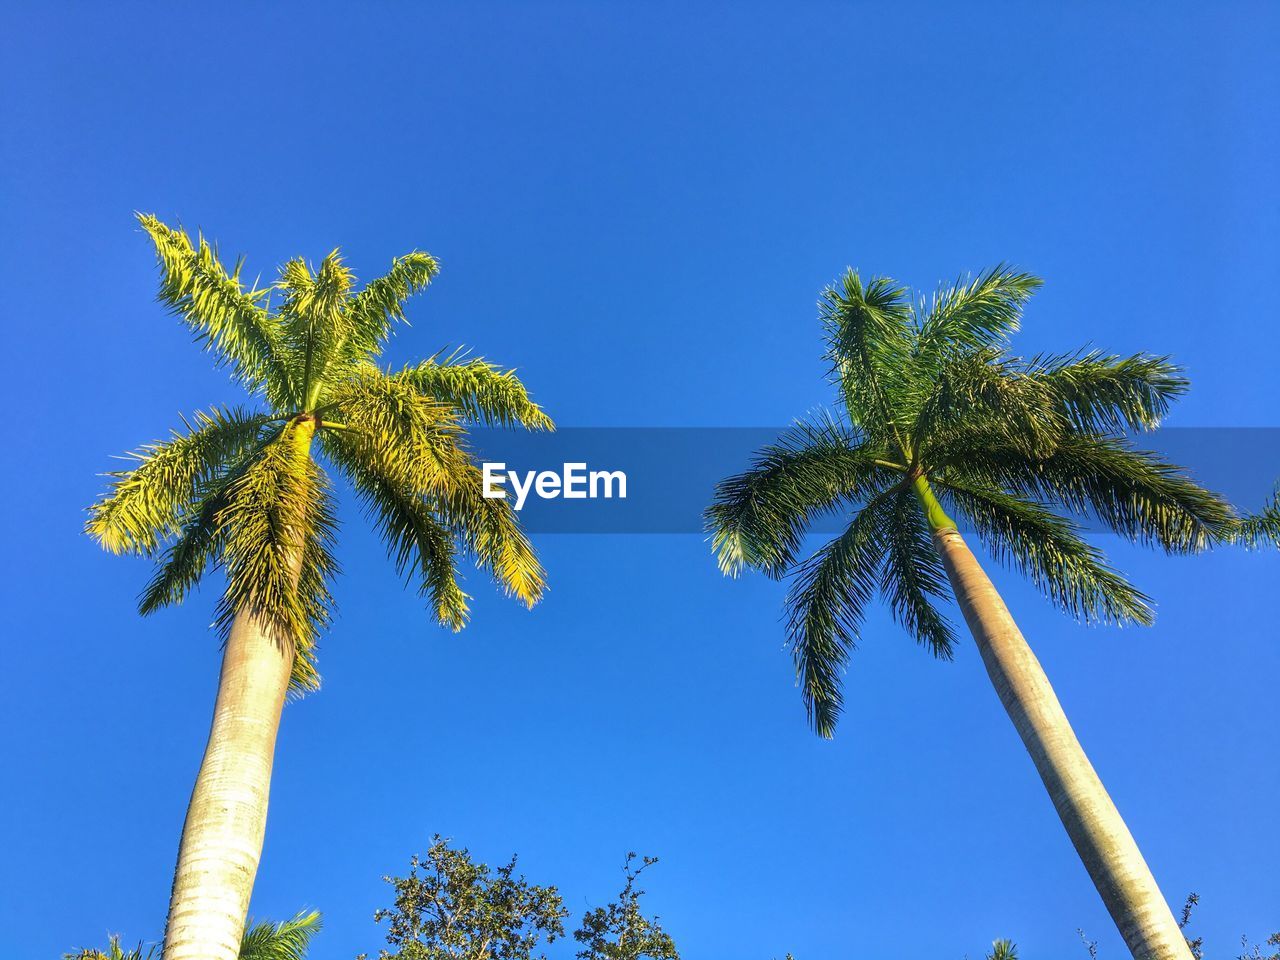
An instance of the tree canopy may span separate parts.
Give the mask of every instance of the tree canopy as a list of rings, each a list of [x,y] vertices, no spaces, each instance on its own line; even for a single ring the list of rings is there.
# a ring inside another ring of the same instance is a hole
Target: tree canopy
[[[157,568],[139,603],[144,614],[184,600],[211,567],[221,569],[227,581],[215,622],[224,633],[241,610],[257,616],[295,647],[293,687],[308,690],[318,683],[313,654],[316,637],[330,619],[336,524],[331,470],[347,480],[385,541],[398,573],[416,581],[437,621],[458,630],[467,622],[469,596],[459,583],[458,560],[470,556],[510,595],[531,606],[545,590],[545,574],[508,501],[482,497],[482,475],[465,441],[470,423],[550,431],[553,424],[512,371],[461,353],[439,354],[394,370],[378,363],[408,299],[426,288],[439,271],[436,259],[418,250],[397,258],[386,274],[360,286],[336,249],[314,267],[300,258],[285,263],[270,286],[244,285],[241,260],[227,269],[213,245],[147,215],[138,216],[157,253],[161,277],[159,299],[249,394],[244,405],[213,408],[186,418],[170,438],[138,449],[131,469],[111,473],[109,493],[91,508],[86,530],[109,551],[154,557]],[[313,456],[312,439],[318,439],[320,460]]]
[[[1026,303],[1042,283],[1037,277],[1002,265],[921,298],[886,277],[866,281],[852,269],[822,295],[819,305],[831,374],[843,412],[809,417],[757,455],[749,470],[721,482],[706,517],[721,568],[732,576],[749,567],[776,578],[791,575],[787,628],[808,715],[818,734],[832,736],[842,703],[841,676],[873,598],[881,595],[902,627],[936,657],[951,658],[955,641],[952,625],[938,604],[950,596],[945,570],[930,541],[934,530],[956,526],[953,515],[973,530],[991,554],[1026,574],[1051,601],[1084,622],[1151,623],[1151,603],[1082,536],[1081,521],[1091,520],[1130,540],[1178,553],[1200,550],[1225,535],[1232,513],[1226,503],[1159,456],[1136,447],[1131,434],[1154,429],[1189,382],[1167,357],[1110,355],[1096,350],[1021,358],[1010,349]],[[832,514],[849,517],[843,533],[802,559],[803,538],[815,519]]]

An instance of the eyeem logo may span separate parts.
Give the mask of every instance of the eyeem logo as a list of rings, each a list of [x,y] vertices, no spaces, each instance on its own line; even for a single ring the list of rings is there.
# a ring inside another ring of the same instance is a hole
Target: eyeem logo
[[[483,466],[483,497],[490,499],[506,499],[505,485],[509,480],[515,495],[514,509],[518,511],[522,509],[531,490],[541,499],[554,499],[561,497],[566,499],[627,498],[627,478],[623,471],[588,471],[585,462],[565,462],[561,473],[549,470],[540,471],[528,470],[522,476],[515,470],[507,471],[505,462],[485,462]]]

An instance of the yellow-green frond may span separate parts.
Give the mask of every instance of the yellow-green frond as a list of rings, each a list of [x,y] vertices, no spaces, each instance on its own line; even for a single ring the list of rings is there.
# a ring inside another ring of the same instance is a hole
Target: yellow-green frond
[[[333,415],[345,425],[334,445],[343,455],[337,462],[346,469],[348,460],[357,458],[362,468],[384,478],[398,490],[407,491],[424,499],[430,509],[459,539],[460,545],[491,573],[507,592],[532,606],[545,588],[545,575],[507,500],[484,498],[482,473],[462,443],[464,436],[453,409],[417,390],[404,376],[374,372],[350,380],[334,393]]]
[[[430,599],[433,613],[440,623],[457,631],[467,623],[469,598],[457,581],[456,550],[451,532],[433,513],[424,495],[411,485],[412,472],[361,440],[358,434],[342,431],[323,434],[324,450],[350,480],[365,507],[367,514],[384,541],[398,574],[416,578],[421,593]]]
[[[318,683],[312,660],[315,638],[328,619],[331,602],[328,583],[337,568],[330,554],[335,524],[328,481],[308,452],[308,424],[293,424],[228,485],[223,503],[217,513],[217,524],[223,532],[221,560],[228,584],[218,608],[216,624],[225,634],[238,614],[247,613],[261,619],[295,654],[294,689],[313,689]]]
[[[152,215],[138,214],[138,219],[154,244],[161,269],[161,284],[157,299],[185,322],[197,337],[234,366],[238,378],[251,389],[281,378],[279,330],[262,303],[268,291],[243,288],[238,276],[239,268],[229,273],[212,246],[199,236],[195,244],[184,231],[169,227]]]
[[[488,425],[506,427],[522,426],[534,430],[554,430],[554,422],[531,398],[525,386],[516,376],[514,370],[504,370],[480,358],[465,360],[455,354],[443,359],[437,356],[405,369],[396,375],[410,383],[423,394],[437,401],[456,408],[465,419]]]
[[[484,498],[482,471],[472,463],[453,477],[454,485],[435,499],[441,515],[458,534],[463,544],[481,566],[488,570],[506,593],[531,608],[540,599],[546,587],[545,572],[508,499]]]
[[[175,432],[170,441],[153,443],[130,455],[139,464],[131,470],[108,473],[111,480],[109,494],[90,508],[85,530],[108,551],[151,554],[163,540],[180,532],[184,513],[192,506],[200,487],[257,442],[271,418],[232,407],[196,413],[193,424],[184,420],[185,433]]]
[[[396,259],[387,274],[369,282],[352,300],[350,312],[355,333],[352,344],[354,350],[372,353],[389,336],[393,322],[405,322],[404,304],[408,299],[425,289],[440,270],[438,261],[428,253],[414,251]]]

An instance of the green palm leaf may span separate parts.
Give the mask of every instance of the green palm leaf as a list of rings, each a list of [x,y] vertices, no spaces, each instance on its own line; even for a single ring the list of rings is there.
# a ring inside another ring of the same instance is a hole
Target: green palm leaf
[[[902,478],[879,459],[884,449],[828,417],[803,421],[756,455],[750,470],[721,484],[705,516],[722,571],[735,577],[745,565],[779,578],[794,563],[806,529],[818,517],[850,504]]]
[[[409,478],[412,472],[360,440],[358,435],[335,433],[325,437],[326,452],[348,478],[362,501],[367,515],[385,542],[398,574],[404,577],[411,572],[418,581],[420,592],[430,598],[433,612],[438,621],[456,631],[465,625],[468,615],[468,596],[457,583],[455,544],[451,532],[433,513],[423,492],[414,486]]]
[[[184,514],[193,507],[203,486],[218,476],[227,464],[259,441],[263,431],[274,419],[264,414],[253,414],[241,408],[215,409],[207,413],[197,412],[194,425],[184,420],[185,433],[175,432],[169,441],[151,444],[128,456],[139,464],[131,470],[111,473],[110,494],[90,508],[86,531],[110,552],[151,554],[161,542],[180,531]]]
[[[886,491],[872,498],[854,517],[843,533],[825,545],[799,567],[787,597],[788,632],[807,715],[817,734],[831,737],[842,705],[842,674],[850,653],[855,648],[867,607],[876,594],[879,572],[891,533],[896,492]]]
[[[153,242],[161,269],[161,284],[158,299],[185,322],[201,340],[234,367],[237,378],[252,390],[270,381],[278,381],[284,376],[279,329],[272,321],[264,302],[268,291],[255,289],[245,290],[239,280],[240,264],[229,273],[219,259],[214,248],[199,236],[195,245],[185,232],[167,226],[151,215],[138,214],[137,218]]]
[[[443,358],[439,355],[402,371],[398,376],[411,384],[424,395],[454,408],[466,419],[488,425],[506,427],[522,426],[531,430],[553,430],[553,422],[532,399],[513,371],[504,371],[482,359],[463,360],[457,353]]]
[[[1043,282],[1037,277],[1002,264],[968,280],[960,280],[950,287],[940,288],[926,311],[917,311],[917,334],[913,351],[918,366],[925,370],[936,370],[954,353],[1002,347],[1019,327],[1023,307]]]
[[[954,481],[938,481],[946,500],[971,521],[984,545],[996,559],[1021,571],[1059,607],[1084,622],[1116,623],[1135,622],[1148,626],[1155,620],[1147,598],[1105,563],[1102,553],[1082,539],[1076,526],[1043,505],[996,490],[966,486]]]
[[[913,492],[904,485],[895,492],[880,585],[882,593],[900,625],[939,659],[952,659],[955,640],[953,629],[947,618],[937,610],[936,601],[948,601],[950,594],[945,570],[933,546],[929,529]]]
[[[875,278],[865,284],[857,272],[848,269],[837,284],[825,290],[819,302],[820,319],[826,331],[828,347],[827,356],[840,389],[841,398],[854,425],[876,439],[895,439],[905,425],[907,416],[904,375],[912,346],[910,305],[906,289],[885,278]]]
[[[1250,548],[1258,548],[1265,545],[1273,545],[1280,546],[1280,494],[1274,497],[1258,512],[1242,517],[1232,529],[1231,539]]]
[[[1181,370],[1165,357],[1138,355],[1123,357],[1092,351],[1061,356],[1035,358],[1025,364],[1027,376],[1048,388],[1076,429],[1089,433],[1152,429],[1158,426],[1174,401],[1188,391],[1189,382]]]
[[[405,322],[404,302],[425,289],[438,273],[439,265],[435,258],[421,251],[414,251],[395,260],[387,274],[369,282],[351,301],[349,313],[353,333],[350,345],[352,353],[376,354],[380,346],[389,336],[394,322]]]
[[[277,923],[266,921],[248,925],[242,939],[239,960],[305,960],[312,939],[322,926],[321,916],[316,910],[299,914],[290,920]]]

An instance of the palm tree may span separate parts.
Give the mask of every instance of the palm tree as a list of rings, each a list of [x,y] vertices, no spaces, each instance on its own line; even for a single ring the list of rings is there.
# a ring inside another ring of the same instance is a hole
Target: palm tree
[[[552,424],[515,376],[478,359],[439,355],[391,373],[376,363],[407,298],[424,289],[438,271],[436,259],[417,251],[396,259],[388,273],[355,291],[355,278],[335,250],[313,270],[301,259],[287,262],[272,288],[246,288],[206,241],[139,215],[157,251],[161,274],[160,298],[250,393],[251,405],[199,413],[169,440],[142,448],[132,469],[112,475],[110,494],[91,508],[87,530],[106,550],[156,557],[158,569],[139,601],[144,614],[183,600],[210,567],[221,568],[227,582],[215,618],[225,647],[212,727],[184,825],[166,929],[164,960],[235,960],[262,846],[273,753],[285,696],[316,688],[315,639],[328,620],[335,521],[331,485],[315,454],[348,479],[385,541],[398,572],[416,578],[437,621],[458,630],[466,622],[468,596],[457,582],[456,562],[464,554],[489,571],[506,592],[531,606],[543,592],[544,574],[507,501],[483,497],[482,475],[465,445],[467,422],[551,430]]]
[[[917,302],[890,279],[863,280],[851,270],[819,301],[833,372],[848,419],[812,418],[760,453],[749,471],[721,482],[707,517],[722,570],[733,576],[747,566],[778,578],[793,573],[787,627],[809,720],[821,736],[831,737],[841,706],[841,676],[868,607],[878,590],[903,628],[935,656],[950,659],[955,643],[952,627],[935,603],[950,595],[957,601],[997,693],[1017,729],[1087,870],[1135,957],[1188,959],[1186,943],[1137,846],[1083,751],[1040,665],[950,515],[963,516],[991,555],[1018,568],[1058,605],[1084,621],[1151,623],[1149,602],[1082,539],[1078,525],[1059,511],[1091,514],[1119,535],[1173,552],[1197,551],[1219,536],[1231,513],[1226,505],[1154,455],[1133,448],[1124,432],[1151,429],[1188,383],[1165,358],[1084,353],[1023,359],[1008,354],[1008,342],[1039,279],[1002,266]],[[799,558],[804,532],[814,517],[839,511],[852,513],[843,532],[803,562]]]

